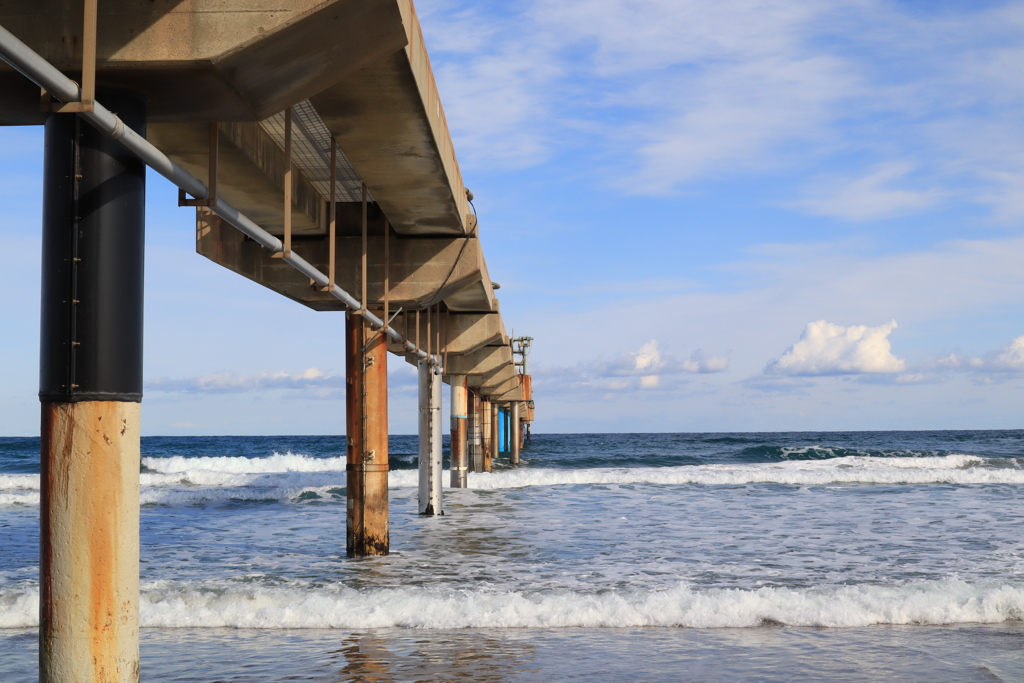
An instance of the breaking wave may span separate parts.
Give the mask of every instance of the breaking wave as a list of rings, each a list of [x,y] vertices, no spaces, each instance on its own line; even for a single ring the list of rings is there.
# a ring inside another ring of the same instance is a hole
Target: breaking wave
[[[142,457],[143,471],[168,474],[194,473],[201,471],[227,473],[247,473],[318,472],[344,472],[346,468],[346,460],[345,456],[330,458],[316,458],[290,452],[283,454],[276,453],[271,456],[260,458],[232,457],[230,456],[189,458],[180,456],[164,457]]]
[[[956,579],[891,586],[856,585],[810,587],[805,589],[766,587],[755,589],[697,589],[683,584],[661,591],[546,592],[465,590],[459,591],[418,588],[355,589],[339,585],[316,587],[230,587],[160,582],[142,587],[141,620],[143,626],[170,628],[266,628],[270,629],[402,627],[432,629],[474,628],[663,627],[712,628],[744,628],[772,624],[818,627],[860,627],[878,624],[903,625],[930,625],[1001,622],[1024,619],[1024,585],[1007,583],[968,583]],[[30,628],[38,625],[38,588],[24,586],[0,589],[0,628]]]
[[[740,485],[773,484],[805,486],[834,485],[1024,484],[1024,471],[1014,460],[982,458],[965,454],[927,457],[885,457],[849,456],[820,460],[796,460],[768,463],[723,464],[652,467],[570,469],[524,468],[488,473],[472,473],[469,478],[469,489],[492,490],[561,485]],[[190,505],[229,500],[293,502],[335,498],[345,485],[345,461],[341,458],[315,458],[290,453],[262,458],[224,457],[188,458],[146,458],[140,479],[142,505]],[[13,474],[0,476],[0,505],[39,505],[39,474]],[[418,471],[403,469],[390,472],[389,486],[397,489],[417,486]]]

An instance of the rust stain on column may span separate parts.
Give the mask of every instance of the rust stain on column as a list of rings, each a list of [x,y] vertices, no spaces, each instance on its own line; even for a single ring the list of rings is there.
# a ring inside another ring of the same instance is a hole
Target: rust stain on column
[[[86,401],[73,403],[46,403],[42,404],[41,518],[40,681],[101,682],[138,681],[139,464],[140,456],[139,419],[140,404],[131,402]]]
[[[361,317],[349,313],[346,318],[347,432],[347,553],[350,557],[388,554],[389,548],[387,354],[384,334],[376,334]]]

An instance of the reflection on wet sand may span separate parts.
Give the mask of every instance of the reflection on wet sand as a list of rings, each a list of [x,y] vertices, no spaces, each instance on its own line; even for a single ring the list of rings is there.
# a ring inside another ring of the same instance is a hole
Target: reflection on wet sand
[[[396,683],[407,681],[472,681],[482,683],[501,683],[514,674],[536,673],[538,668],[527,666],[532,661],[534,646],[528,641],[468,630],[466,632],[440,631],[409,632],[396,638],[396,632],[369,631],[350,634],[344,638],[342,647],[329,653],[340,676],[332,680],[339,683],[353,681],[364,683]]]
[[[854,682],[890,680],[926,681],[936,683],[995,680],[1024,681],[1024,621],[998,624],[957,626],[881,626],[841,629],[771,626],[742,629],[477,629],[443,630],[383,629],[366,630],[146,629],[142,631],[142,680],[164,683],[273,683],[299,680],[308,683],[444,683],[450,681],[526,683],[616,681],[730,683],[753,680],[780,683]],[[33,683],[38,679],[34,631],[0,631],[0,680],[4,683]]]

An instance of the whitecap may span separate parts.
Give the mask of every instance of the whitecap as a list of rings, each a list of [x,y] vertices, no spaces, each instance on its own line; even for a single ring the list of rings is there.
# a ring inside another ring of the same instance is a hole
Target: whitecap
[[[820,586],[807,588],[699,589],[683,584],[665,590],[577,592],[573,591],[503,591],[414,588],[351,588],[344,585],[273,587],[157,582],[143,587],[140,609],[142,626],[169,628],[271,628],[275,629],[338,628],[350,629],[396,627],[447,629],[462,628],[619,628],[628,627],[747,628],[769,623],[809,627],[860,627],[879,624],[941,625],[971,623],[997,623],[1024,618],[1024,585],[998,582],[972,584],[954,579],[892,586],[864,585]],[[28,628],[38,626],[38,588],[24,586],[0,589],[0,628]]]

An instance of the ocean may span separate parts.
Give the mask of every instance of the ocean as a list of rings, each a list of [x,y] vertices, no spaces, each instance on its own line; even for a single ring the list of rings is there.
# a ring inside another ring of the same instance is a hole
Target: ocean
[[[344,437],[144,437],[142,444],[141,581],[142,679],[153,681],[883,681],[1023,681],[1024,666],[1024,431],[534,435],[517,470],[500,461],[492,474],[469,474],[470,489],[445,489],[445,516],[426,518],[416,515],[416,437],[391,437],[391,555],[346,560]],[[39,490],[38,438],[4,438],[0,440],[0,682],[37,680]]]

